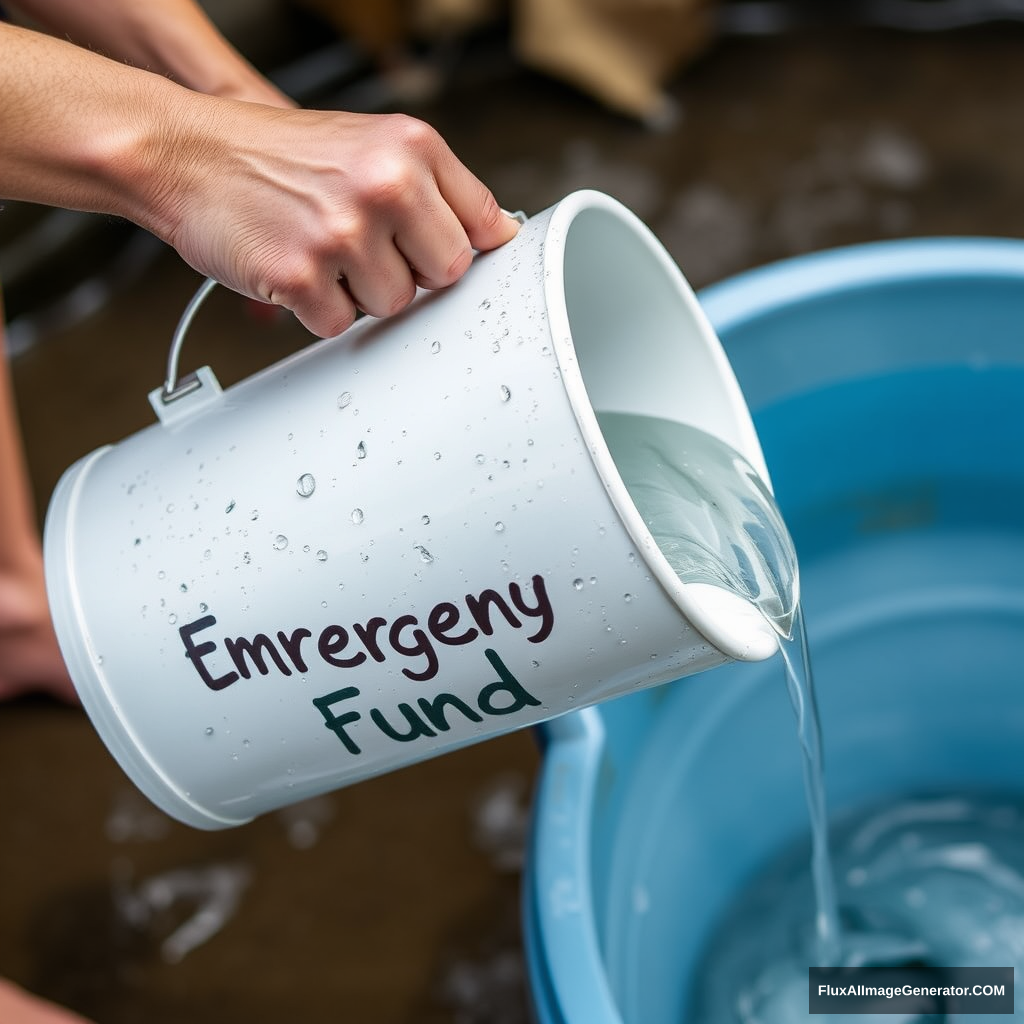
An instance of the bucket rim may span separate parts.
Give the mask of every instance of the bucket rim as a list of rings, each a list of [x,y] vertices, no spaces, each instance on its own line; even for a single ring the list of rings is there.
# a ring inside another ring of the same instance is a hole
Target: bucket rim
[[[736,436],[734,445],[771,491],[771,482],[753,421],[731,364],[695,292],[661,242],[638,216],[610,195],[585,188],[569,195],[554,206],[545,232],[543,258],[545,303],[552,342],[561,372],[563,386],[592,463],[619,518],[653,576],[672,603],[705,641],[730,660],[761,661],[776,654],[778,636],[759,615],[750,615],[748,602],[723,588],[683,582],[660,549],[633,500],[612,457],[597,419],[577,352],[568,306],[565,269],[570,234],[577,218],[597,212],[613,219],[619,229],[641,244],[666,290],[671,289],[673,300],[693,328],[688,348],[700,351],[713,368],[715,387],[719,390]]]

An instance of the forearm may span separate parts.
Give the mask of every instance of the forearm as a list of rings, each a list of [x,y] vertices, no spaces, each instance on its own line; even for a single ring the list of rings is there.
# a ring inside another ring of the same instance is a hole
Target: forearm
[[[188,160],[188,144],[215,115],[207,108],[216,102],[158,76],[120,64],[63,41],[0,22],[0,197],[122,216],[164,235],[168,227],[161,223],[161,191],[177,168]]]
[[[514,236],[518,224],[503,214],[492,195],[427,124],[399,115],[364,115],[333,111],[283,110],[270,105],[205,95],[43,34],[0,24],[0,196],[123,216],[143,226],[173,246],[195,269],[246,295],[289,307],[313,331],[325,337],[347,329],[358,307],[375,316],[391,315],[409,303],[419,287],[445,288],[465,272],[475,250],[494,248]]]
[[[291,101],[248,63],[221,34],[200,7],[190,0],[17,0],[15,6],[48,30],[75,43],[98,51],[114,59],[165,75],[193,90],[215,95],[282,106],[292,105]]]

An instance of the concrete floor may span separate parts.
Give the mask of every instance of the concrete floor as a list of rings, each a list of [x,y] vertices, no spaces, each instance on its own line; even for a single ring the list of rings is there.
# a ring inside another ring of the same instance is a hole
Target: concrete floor
[[[517,905],[524,818],[540,755],[531,734],[516,734],[375,780],[231,832],[203,834],[168,821],[134,792],[80,713],[31,699],[0,710],[0,971],[104,1024],[196,1024],[358,1021],[362,1024],[518,1024],[528,1019]],[[697,287],[766,261],[840,244],[914,235],[1024,235],[1024,26],[1009,25],[927,36],[845,28],[774,37],[724,39],[672,87],[683,114],[674,130],[655,135],[609,114],[571,90],[471,48],[440,104],[416,111],[431,120],[506,206],[535,212],[577,187],[597,187],[620,198],[649,222]],[[145,393],[161,382],[167,342],[198,279],[166,251],[89,319],[40,339],[15,359],[14,369],[34,485],[41,510],[62,470],[79,456],[151,422]],[[218,294],[197,320],[185,351],[184,366],[209,362],[227,385],[308,341],[289,319],[265,318],[233,295]],[[221,911],[222,927],[197,945],[186,926],[203,904]]]

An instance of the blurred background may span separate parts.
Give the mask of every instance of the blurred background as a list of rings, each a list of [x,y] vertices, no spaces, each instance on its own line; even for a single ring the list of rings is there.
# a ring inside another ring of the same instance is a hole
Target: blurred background
[[[620,199],[650,225],[697,288],[750,267],[823,248],[885,238],[946,235],[1024,236],[1024,2],[981,0],[859,0],[702,3],[695,0],[392,0],[207,0],[206,8],[228,37],[259,67],[305,105],[367,111],[404,110],[431,122],[507,208],[537,212],[576,188],[598,188]],[[517,896],[532,782],[542,754],[531,733],[509,736],[324,797],[226,833],[202,834],[167,820],[129,785],[81,714],[40,699],[0,707],[0,972],[104,1024],[359,1020],[365,1024],[519,1024],[529,1020]],[[14,379],[40,518],[60,473],[78,457],[150,423],[147,392],[161,383],[170,335],[200,279],[172,252],[138,228],[116,220],[8,203],[0,211],[0,260]],[[289,316],[223,291],[212,296],[190,332],[182,369],[209,363],[227,386],[312,340]]]

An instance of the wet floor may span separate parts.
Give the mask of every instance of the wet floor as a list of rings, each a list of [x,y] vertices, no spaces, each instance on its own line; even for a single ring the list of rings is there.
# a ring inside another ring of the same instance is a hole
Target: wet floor
[[[0,971],[104,1024],[302,1021],[307,1024],[355,1020],[369,1024],[518,1024],[528,1019],[517,899],[525,817],[540,754],[533,736],[522,732],[360,785],[228,832],[207,835],[171,822],[135,794],[80,713],[39,701],[25,701],[0,709]],[[419,109],[509,208],[537,211],[579,186],[613,193],[650,223],[696,286],[775,259],[836,245],[918,235],[1024,235],[1024,25],[1004,25],[927,36],[846,27],[759,38],[725,38],[672,86],[681,116],[673,129],[655,134],[609,113],[569,88],[516,67],[492,38],[468,48],[442,102]],[[131,259],[140,272],[92,315],[56,330],[20,329],[14,372],[36,495],[42,510],[61,471],[77,457],[151,422],[146,393],[161,382],[169,334],[199,280],[171,254],[142,245]],[[189,336],[182,365],[211,364],[224,384],[239,379],[308,341],[301,328],[228,294],[216,294]]]

